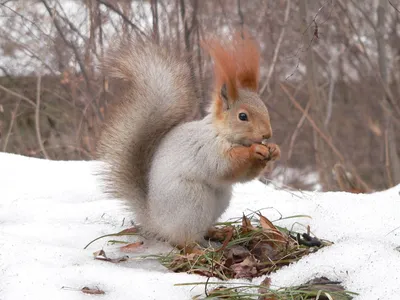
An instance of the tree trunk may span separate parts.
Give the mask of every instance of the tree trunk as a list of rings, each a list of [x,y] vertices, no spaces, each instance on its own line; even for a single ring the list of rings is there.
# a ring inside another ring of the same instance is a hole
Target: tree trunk
[[[303,50],[307,49],[305,53],[306,57],[305,63],[306,65],[306,71],[308,92],[311,105],[311,113],[314,120],[319,128],[323,129],[323,121],[325,118],[326,106],[323,102],[318,91],[318,85],[316,73],[316,68],[313,50],[311,45],[313,38],[312,30],[314,26],[309,26],[309,22],[307,17],[308,5],[308,0],[304,0],[300,2],[301,31],[303,33]],[[332,174],[332,170],[334,163],[331,150],[315,131],[313,133],[316,163],[319,175],[319,179],[324,191],[333,190],[336,185],[334,183]]]
[[[391,187],[396,184],[400,183],[400,159],[397,152],[396,141],[396,137],[394,128],[392,111],[387,100],[385,98],[383,102],[384,103],[385,125],[385,136],[384,134],[385,142],[385,159],[387,182],[388,187]],[[377,17],[376,36],[378,51],[378,55],[379,69],[383,84],[389,88],[389,84],[388,67],[385,38],[384,37],[386,32],[385,21],[386,14],[388,13],[388,0],[380,0],[377,9]],[[384,93],[383,97],[386,97]]]

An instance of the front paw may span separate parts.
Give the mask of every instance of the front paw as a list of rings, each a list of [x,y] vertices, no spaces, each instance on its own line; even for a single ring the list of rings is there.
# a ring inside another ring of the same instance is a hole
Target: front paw
[[[272,161],[280,159],[281,153],[280,149],[278,145],[271,143],[269,143],[264,146],[268,148],[268,155],[265,160]]]
[[[257,160],[263,161],[267,160],[270,155],[270,150],[266,145],[260,144],[252,144],[251,147],[251,153],[253,158]]]

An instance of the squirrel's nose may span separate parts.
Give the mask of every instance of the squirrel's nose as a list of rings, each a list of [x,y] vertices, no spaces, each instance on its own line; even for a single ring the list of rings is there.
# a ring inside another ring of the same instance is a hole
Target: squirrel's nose
[[[263,139],[268,139],[272,137],[272,132],[268,132],[268,133],[263,135]]]

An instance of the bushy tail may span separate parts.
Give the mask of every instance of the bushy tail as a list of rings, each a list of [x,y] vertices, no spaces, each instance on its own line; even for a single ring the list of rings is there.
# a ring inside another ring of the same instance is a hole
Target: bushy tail
[[[117,197],[128,200],[139,218],[145,215],[146,199],[148,188],[148,174],[154,151],[165,134],[178,124],[193,118],[199,105],[189,67],[185,60],[180,59],[153,43],[133,40],[127,42],[123,42],[111,50],[102,67],[106,75],[112,79],[116,79],[123,88],[122,95],[109,119],[105,124],[102,135],[98,144],[98,152],[99,158],[107,163],[109,167],[103,171],[101,175],[106,185],[106,191]]]

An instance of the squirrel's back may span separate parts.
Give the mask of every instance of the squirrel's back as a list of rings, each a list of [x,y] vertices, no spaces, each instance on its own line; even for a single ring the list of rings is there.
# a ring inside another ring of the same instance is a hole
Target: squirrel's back
[[[190,69],[187,61],[175,55],[150,41],[132,40],[128,42],[123,42],[110,51],[102,67],[106,76],[117,81],[123,88],[122,95],[112,113],[106,122],[98,144],[98,154],[100,159],[106,162],[109,166],[101,174],[105,182],[106,190],[114,196],[128,200],[140,217],[146,208],[146,197],[148,189],[148,179],[149,168],[154,152],[163,136],[175,126],[185,121],[193,119],[197,112],[198,102]]]

